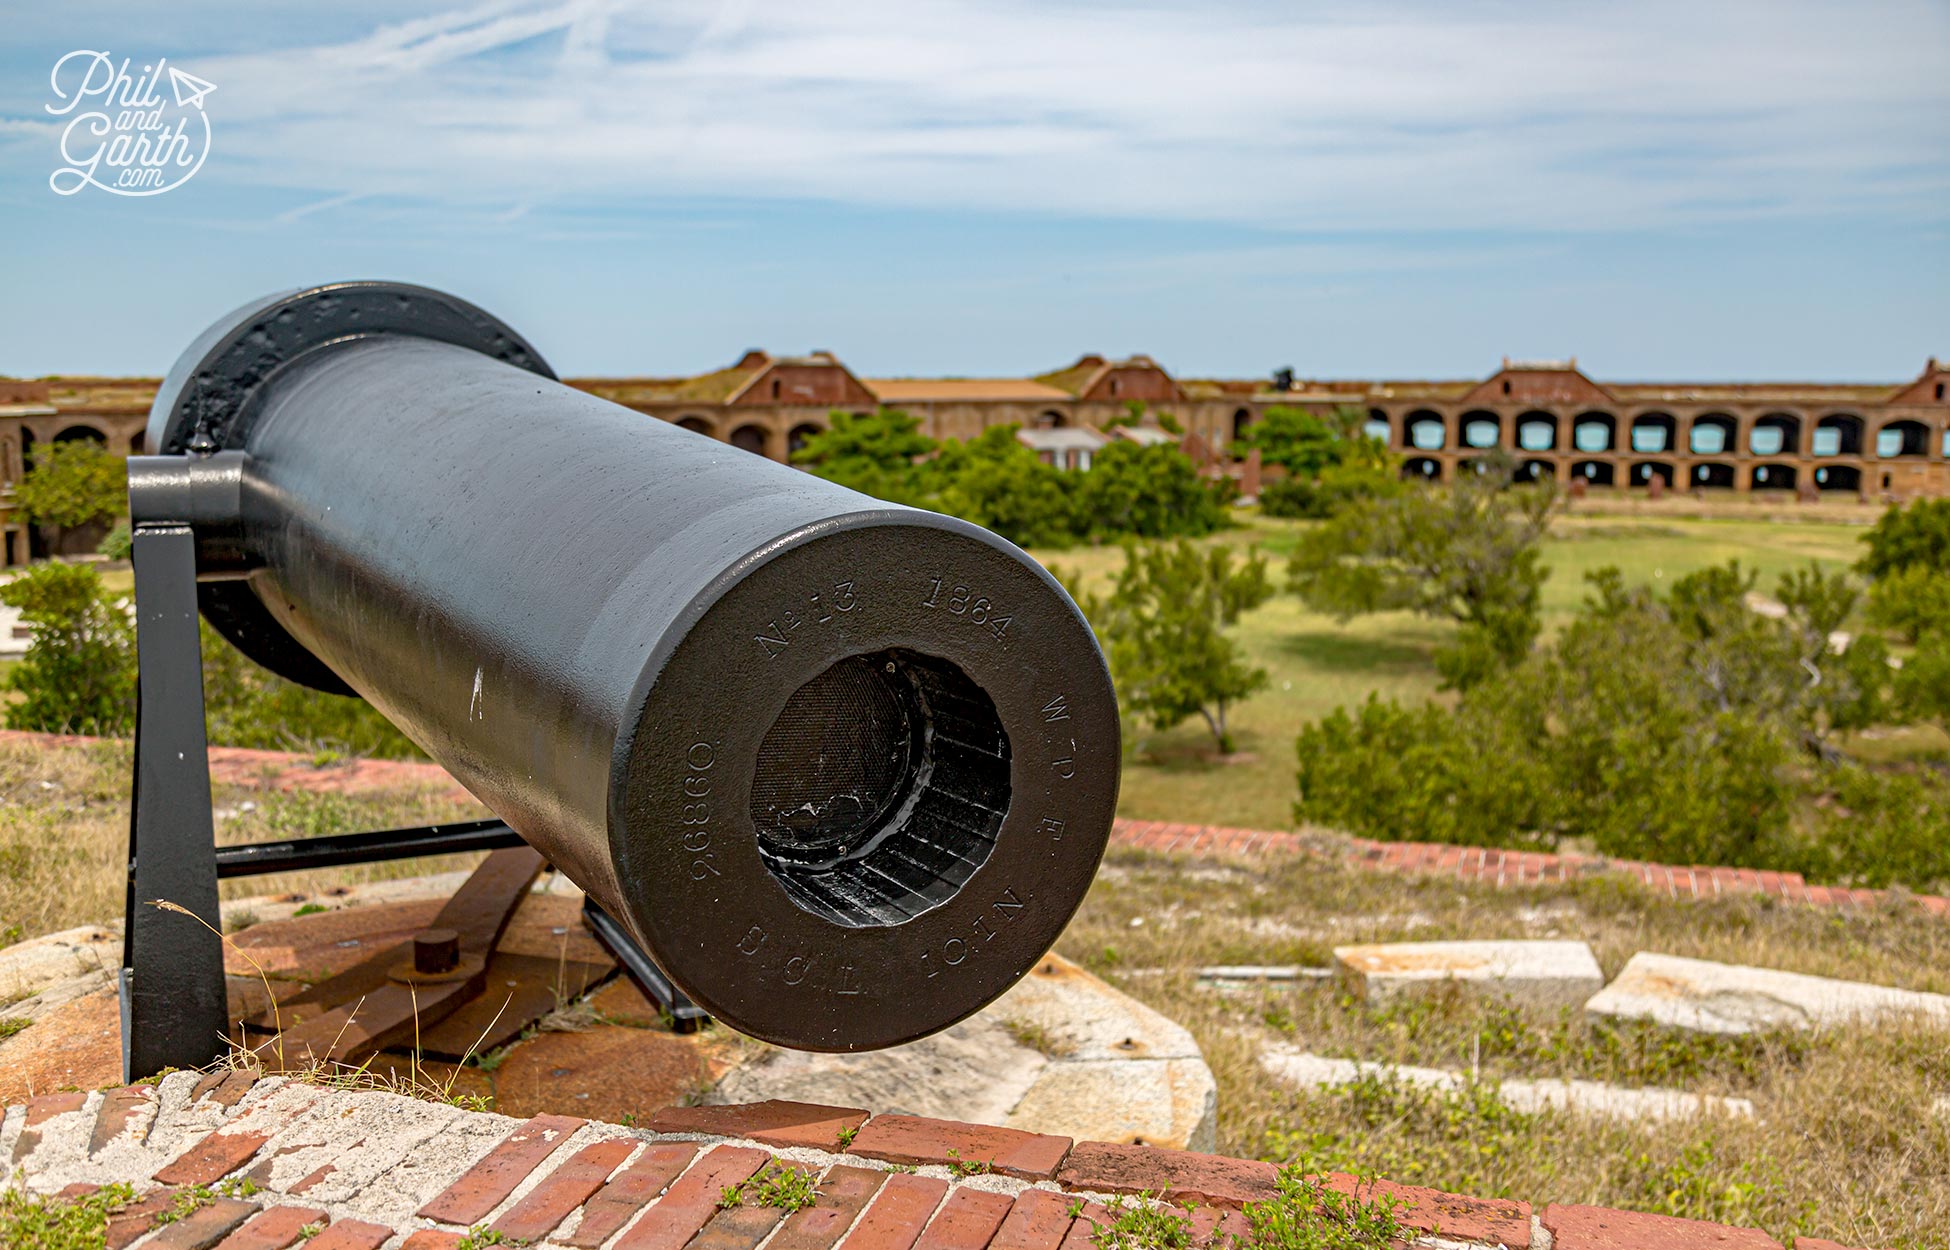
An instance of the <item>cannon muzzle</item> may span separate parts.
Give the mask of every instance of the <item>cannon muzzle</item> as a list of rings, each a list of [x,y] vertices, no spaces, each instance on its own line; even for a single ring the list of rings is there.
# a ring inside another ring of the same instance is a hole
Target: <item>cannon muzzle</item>
[[[1015,983],[1055,941],[1093,880],[1114,812],[1121,749],[1114,696],[1092,632],[1060,585],[1017,547],[961,520],[885,503],[560,384],[532,346],[491,316],[451,296],[407,285],[360,281],[274,296],[242,308],[207,331],[172,368],[150,414],[148,457],[131,460],[132,510],[193,520],[200,611],[255,662],[297,683],[366,699],[622,923],[675,985],[728,1025],[772,1043],[813,1050],[873,1049],[921,1037],[973,1013]]]

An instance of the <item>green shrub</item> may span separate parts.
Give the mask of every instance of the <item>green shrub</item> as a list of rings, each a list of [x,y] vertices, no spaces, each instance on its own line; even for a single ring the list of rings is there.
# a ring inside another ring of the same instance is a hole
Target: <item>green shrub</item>
[[[992,427],[973,440],[939,442],[920,433],[918,419],[895,409],[869,414],[831,413],[829,428],[809,438],[792,460],[809,472],[874,497],[961,517],[1024,546],[1064,546],[1087,539],[1160,538],[1205,535],[1228,525],[1227,506],[1237,487],[1229,480],[1204,482],[1189,458],[1174,444],[1142,446],[1119,439],[1096,452],[1091,470],[1070,474],[1047,464],[1018,439],[1018,425]]]
[[[1432,702],[1412,709],[1372,696],[1351,714],[1345,707],[1302,729],[1297,742],[1299,793],[1295,818],[1385,840],[1435,841],[1469,845],[1550,846],[1555,836],[1549,773],[1533,743],[1506,740],[1519,729],[1514,719],[1459,714]]]
[[[1913,643],[1929,630],[1950,621],[1950,575],[1924,565],[1913,565],[1890,571],[1877,579],[1870,588],[1867,614],[1869,623]]]
[[[1297,546],[1289,563],[1289,583],[1309,607],[1344,620],[1363,614],[1402,609],[1459,625],[1457,637],[1437,651],[1437,666],[1449,688],[1464,689],[1524,659],[1541,627],[1540,591],[1547,574],[1539,550],[1557,498],[1548,486],[1511,487],[1507,459],[1490,472],[1465,475],[1452,486],[1410,489],[1353,500]]]
[[[929,506],[928,470],[922,461],[938,449],[937,441],[919,432],[919,419],[899,410],[887,409],[868,414],[855,414],[837,410],[830,414],[828,428],[808,438],[792,458],[794,463],[817,476],[883,500],[923,507]]]
[[[1299,817],[1383,839],[1425,839],[1475,845],[1547,847],[1564,837],[1582,838],[1606,855],[1653,861],[1796,869],[1820,879],[1920,885],[1941,879],[1950,857],[1926,831],[1950,814],[1950,784],[1930,775],[1899,782],[1840,763],[1829,737],[1882,716],[1890,671],[1878,639],[1865,639],[1836,653],[1828,633],[1852,608],[1856,593],[1844,580],[1812,570],[1784,577],[1777,592],[1788,613],[1775,620],[1747,609],[1753,576],[1730,564],[1679,578],[1666,595],[1625,587],[1615,569],[1591,575],[1592,595],[1553,644],[1468,686],[1453,707],[1431,702],[1414,710],[1375,699],[1302,728],[1298,741]],[[1943,683],[1950,701],[1950,644],[1946,644]],[[1921,680],[1931,668],[1913,663],[1903,670]]]
[[[126,561],[130,558],[132,543],[132,534],[130,525],[127,519],[121,519],[104,536],[97,548],[97,553],[115,561]]]
[[[7,685],[23,697],[6,708],[6,724],[13,729],[125,737],[133,731],[136,676],[134,629],[126,597],[107,591],[94,567],[53,562],[31,566],[0,588],[0,600],[20,610],[34,634],[26,655],[12,670]],[[254,665],[205,623],[200,622],[208,735],[211,744],[398,758],[423,758],[417,747],[363,700],[321,693],[296,685]]]
[[[1925,892],[1940,893],[1950,890],[1950,838],[1943,835],[1950,826],[1950,781],[1934,771],[1884,773],[1845,763],[1828,773],[1829,790],[1815,809],[1817,821],[1803,870],[1818,878],[1871,888],[1900,884]]]
[[[7,687],[23,696],[6,707],[6,723],[11,729],[124,737],[134,727],[134,627],[123,600],[109,595],[93,567],[56,562],[31,566],[0,587],[0,600],[19,611],[34,633],[28,650],[9,675]]]
[[[1291,476],[1267,483],[1260,492],[1259,501],[1262,512],[1269,516],[1302,519],[1327,519],[1362,500],[1393,497],[1408,489],[1391,467],[1361,463],[1331,465],[1315,476]]]
[[[1223,491],[1202,481],[1191,461],[1177,446],[1168,444],[1144,446],[1119,439],[1098,450],[1074,490],[1080,530],[1092,537],[1115,538],[1133,536],[1152,539],[1202,536],[1229,526]]]
[[[1022,546],[1066,546],[1079,538],[1072,485],[1076,477],[1045,463],[1017,438],[1018,426],[1008,425],[991,428],[974,440],[945,444],[932,469],[942,485],[933,505],[942,511],[980,525]]]
[[[1863,538],[1869,550],[1858,563],[1858,569],[1867,576],[1878,579],[1904,569],[1919,567],[1938,572],[1950,572],[1950,499],[1925,499],[1890,507]]]
[[[15,504],[23,519],[62,531],[113,518],[126,511],[127,488],[125,460],[89,439],[53,443],[33,454],[33,463],[16,489]]]
[[[211,742],[218,745],[384,758],[425,758],[417,747],[365,700],[320,692],[292,683],[254,664],[206,623],[201,621],[205,696]]]

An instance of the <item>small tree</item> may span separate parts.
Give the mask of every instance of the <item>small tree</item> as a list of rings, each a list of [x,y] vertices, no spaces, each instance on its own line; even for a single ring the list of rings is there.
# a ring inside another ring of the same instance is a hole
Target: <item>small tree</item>
[[[0,601],[20,611],[34,635],[27,653],[8,676],[7,687],[23,697],[5,708],[9,728],[44,732],[125,735],[133,726],[135,674],[134,630],[122,600],[110,597],[93,567],[50,563],[34,566],[0,587]]]
[[[1454,641],[1438,650],[1435,661],[1449,688],[1465,688],[1523,659],[1540,631],[1540,588],[1547,574],[1539,548],[1557,499],[1549,485],[1512,487],[1508,463],[1496,462],[1448,487],[1411,490],[1401,495],[1357,500],[1298,547],[1289,565],[1290,584],[1310,606],[1345,621],[1357,615],[1398,609],[1455,621],[1462,627]]]
[[[1878,579],[1899,570],[1918,566],[1950,573],[1950,499],[1928,499],[1890,507],[1863,538],[1869,550],[1858,563],[1858,569],[1867,576]]]
[[[16,506],[27,521],[61,532],[119,516],[126,512],[127,489],[125,461],[90,440],[57,441],[34,454],[33,463],[16,489]]]
[[[994,426],[972,441],[945,443],[933,467],[941,489],[933,507],[985,527],[1022,546],[1062,546],[1077,538],[1070,476],[1043,461],[1017,438],[1018,425]]]
[[[1318,477],[1326,468],[1343,463],[1352,449],[1365,439],[1360,430],[1365,417],[1358,408],[1340,407],[1327,417],[1301,408],[1281,405],[1268,408],[1236,441],[1243,449],[1259,449],[1263,464],[1281,466],[1293,477],[1311,480]]]
[[[1229,548],[1214,546],[1202,551],[1189,541],[1125,548],[1125,563],[1107,600],[1090,599],[1084,606],[1105,645],[1122,706],[1156,730],[1169,729],[1195,714],[1203,717],[1221,753],[1235,749],[1228,725],[1228,708],[1266,684],[1266,671],[1249,665],[1240,646],[1224,633],[1244,612],[1265,602],[1273,592],[1266,559],[1255,550],[1238,562]]]
[[[823,478],[880,499],[916,506],[927,506],[927,472],[920,462],[939,447],[935,440],[919,432],[919,419],[899,410],[887,409],[869,414],[854,414],[836,410],[829,415],[830,427],[809,437],[792,459],[794,463]]]
[[[1199,478],[1195,465],[1176,445],[1162,444],[1144,446],[1119,439],[1096,451],[1075,492],[1080,524],[1091,534],[1106,537],[1168,538],[1206,535],[1230,524],[1219,494]]]

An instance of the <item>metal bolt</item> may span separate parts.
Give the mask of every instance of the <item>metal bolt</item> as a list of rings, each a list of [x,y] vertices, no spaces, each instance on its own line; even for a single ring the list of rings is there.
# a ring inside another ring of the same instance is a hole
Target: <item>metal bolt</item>
[[[460,955],[457,933],[452,929],[434,928],[415,934],[413,941],[413,965],[416,972],[429,975],[450,972],[458,966]]]

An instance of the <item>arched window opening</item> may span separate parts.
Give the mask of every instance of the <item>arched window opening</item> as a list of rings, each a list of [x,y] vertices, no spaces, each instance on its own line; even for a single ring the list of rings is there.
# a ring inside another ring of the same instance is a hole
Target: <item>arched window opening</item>
[[[1064,428],[1069,424],[1065,414],[1055,410],[1046,410],[1038,414],[1035,424],[1038,429],[1053,429]],[[1235,437],[1238,435],[1235,429]]]
[[[91,442],[99,446],[105,447],[107,443],[107,436],[93,426],[75,425],[64,428],[56,434],[53,441],[57,443],[82,442]]]
[[[1520,449],[1528,451],[1556,451],[1558,421],[1554,414],[1540,411],[1525,412],[1517,418],[1517,444]]]
[[[1581,479],[1591,486],[1611,487],[1615,482],[1615,472],[1611,463],[1600,461],[1584,461],[1573,464],[1570,476],[1574,479]]]
[[[1648,484],[1653,477],[1660,477],[1667,489],[1675,485],[1675,469],[1670,463],[1655,461],[1636,462],[1631,468],[1630,481],[1633,486],[1643,486]]]
[[[1811,449],[1813,456],[1822,457],[1860,455],[1862,448],[1862,423],[1860,418],[1846,414],[1831,414],[1818,421],[1812,434]]]
[[[1499,445],[1501,432],[1501,420],[1497,413],[1484,410],[1476,410],[1463,414],[1461,421],[1461,441],[1464,446],[1481,449],[1493,448]]]
[[[1610,414],[1599,412],[1587,412],[1577,417],[1573,427],[1573,445],[1577,451],[1592,454],[1613,451],[1617,420]]]
[[[689,431],[707,436],[714,436],[714,428],[710,421],[700,416],[694,415],[688,415],[678,418],[676,423],[679,427]]]
[[[1730,416],[1718,413],[1703,415],[1693,420],[1689,435],[1689,448],[1694,455],[1720,455],[1729,453],[1734,448],[1736,425]]]
[[[1708,489],[1732,489],[1735,485],[1735,471],[1732,465],[1718,462],[1707,462],[1694,465],[1692,476],[1692,485],[1697,488]]]
[[[730,439],[731,444],[741,450],[765,456],[768,441],[767,432],[761,425],[749,424],[734,429]]]
[[[1847,465],[1830,465],[1817,468],[1813,476],[1817,488],[1824,492],[1860,492],[1862,483],[1860,468]]]
[[[1772,465],[1762,464],[1754,467],[1750,480],[1751,488],[1755,490],[1794,490],[1798,480],[1798,474],[1794,465]]]
[[[822,432],[822,426],[809,422],[796,425],[789,431],[787,441],[788,457],[794,456],[804,447],[808,440]]]
[[[1633,452],[1641,454],[1663,454],[1673,449],[1675,442],[1676,422],[1671,415],[1663,413],[1647,413],[1634,418],[1631,427],[1631,447]]]
[[[1392,440],[1392,426],[1385,410],[1375,408],[1369,410],[1368,416],[1363,426],[1363,432],[1368,437],[1385,444]]]
[[[1440,415],[1428,410],[1419,410],[1409,414],[1405,421],[1409,445],[1415,449],[1428,451],[1443,450],[1446,440],[1446,426]]]
[[[1883,426],[1878,432],[1876,438],[1876,455],[1880,458],[1923,457],[1927,455],[1928,428],[1920,422],[1909,420],[1899,420]]]
[[[1244,438],[1252,421],[1252,412],[1246,408],[1238,408],[1232,416],[1232,441],[1237,442]]]
[[[1515,472],[1513,480],[1531,482],[1549,480],[1555,478],[1556,468],[1551,462],[1538,459],[1529,459],[1521,462]]]
[[[1403,461],[1400,472],[1403,480],[1420,481],[1441,481],[1441,465],[1438,460],[1428,457],[1411,457]]]
[[[1792,415],[1783,413],[1771,413],[1759,419],[1750,431],[1749,450],[1752,454],[1766,456],[1800,454],[1800,419]]]

